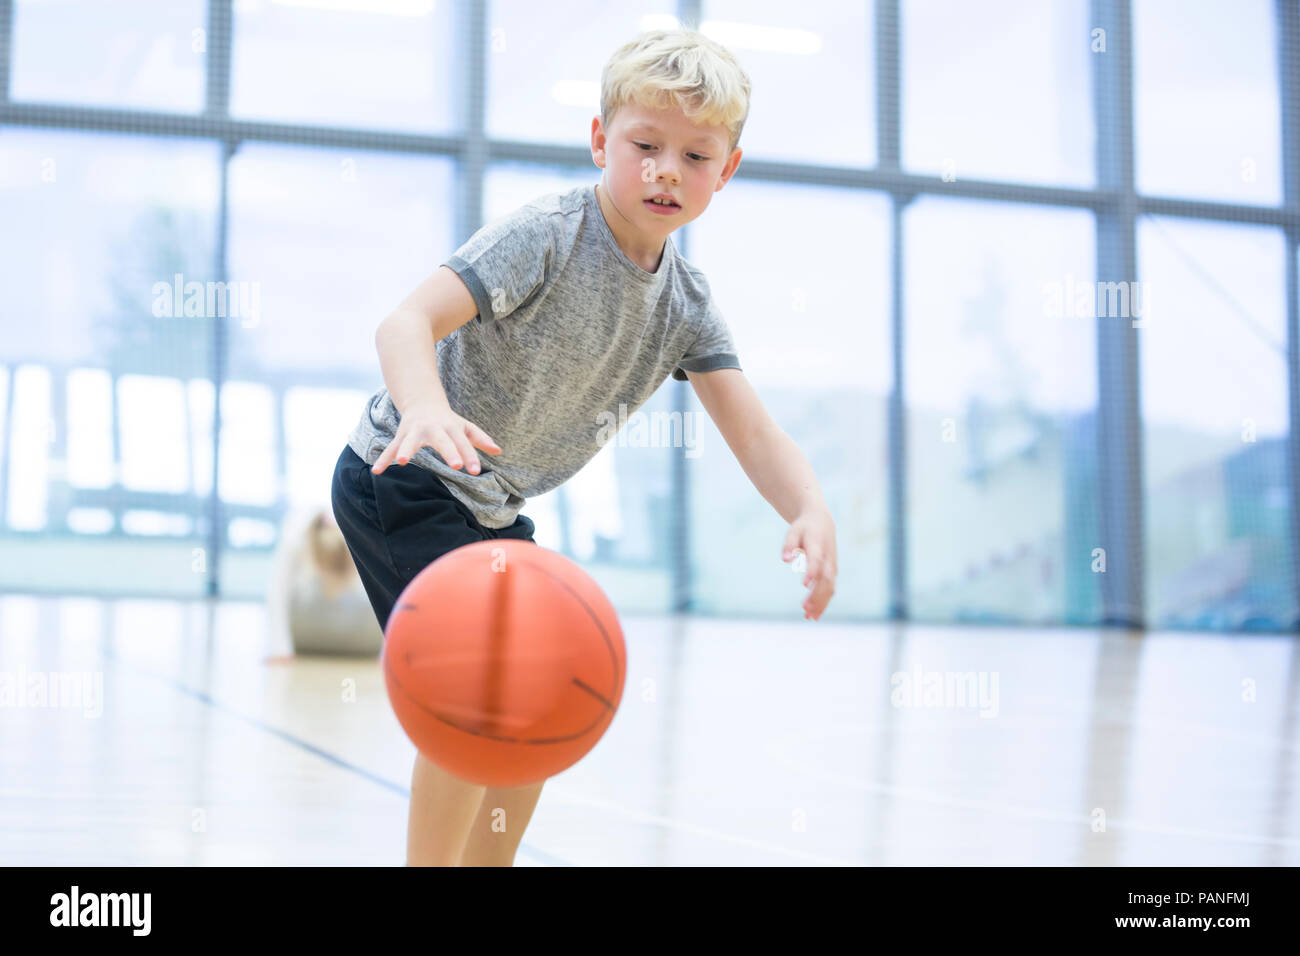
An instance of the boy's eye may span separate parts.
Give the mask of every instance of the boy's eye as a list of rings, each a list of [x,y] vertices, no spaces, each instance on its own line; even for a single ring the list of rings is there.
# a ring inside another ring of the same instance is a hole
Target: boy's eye
[[[687,155],[694,160],[700,162],[707,162],[709,158],[692,153]],[[651,149],[655,148],[652,145],[638,142],[633,144],[644,149]]]

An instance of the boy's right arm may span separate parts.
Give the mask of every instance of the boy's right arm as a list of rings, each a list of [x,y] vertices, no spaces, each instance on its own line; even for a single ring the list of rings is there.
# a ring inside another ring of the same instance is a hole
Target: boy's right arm
[[[442,265],[423,282],[377,328],[375,340],[385,384],[401,419],[395,436],[371,468],[378,475],[394,460],[403,466],[420,447],[432,446],[452,468],[460,468],[463,458],[472,474],[480,471],[475,446],[491,454],[499,454],[501,449],[481,428],[456,414],[451,408],[437,372],[436,343],[478,315],[478,309],[467,287],[455,272]]]

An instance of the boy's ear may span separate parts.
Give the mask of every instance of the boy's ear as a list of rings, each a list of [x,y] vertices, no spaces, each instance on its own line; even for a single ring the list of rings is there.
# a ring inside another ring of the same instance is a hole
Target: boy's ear
[[[730,179],[734,174],[740,162],[743,151],[738,146],[732,153],[722,171],[720,175],[718,184],[715,189],[715,192],[721,189]]]
[[[593,160],[598,167],[604,168],[607,137],[599,115],[593,117],[591,133],[591,147]]]

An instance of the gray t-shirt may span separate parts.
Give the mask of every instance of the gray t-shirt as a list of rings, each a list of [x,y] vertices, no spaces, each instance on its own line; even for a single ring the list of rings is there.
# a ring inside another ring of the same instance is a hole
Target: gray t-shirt
[[[611,436],[610,421],[622,422],[648,400],[669,375],[686,381],[686,373],[740,367],[730,331],[712,299],[706,277],[679,254],[668,237],[658,270],[649,274],[623,253],[603,216],[593,184],[544,195],[481,228],[444,263],[462,278],[478,306],[478,315],[436,344],[438,373],[453,411],[484,429],[503,450],[496,456],[475,448],[483,470],[478,476],[450,466],[427,445],[412,455],[411,463],[435,472],[486,528],[499,529],[512,525],[527,498],[552,490],[582,468]],[[396,434],[400,418],[385,387],[371,396],[347,444],[371,466]]]

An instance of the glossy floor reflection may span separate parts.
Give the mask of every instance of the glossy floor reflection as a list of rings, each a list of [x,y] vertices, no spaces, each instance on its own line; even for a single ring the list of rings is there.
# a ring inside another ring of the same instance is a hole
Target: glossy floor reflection
[[[1300,767],[1296,734],[1300,665],[1296,637],[908,626],[851,626],[624,617],[630,668],[621,708],[607,735],[583,761],[546,784],[517,865],[1300,865]],[[265,663],[265,615],[258,604],[0,597],[0,863],[44,865],[400,865],[404,859],[407,795],[414,752],[391,713],[376,660],[303,659]]]

